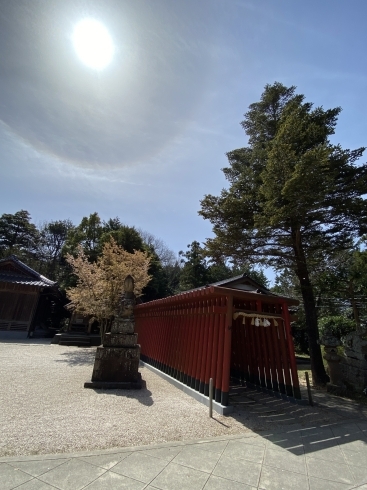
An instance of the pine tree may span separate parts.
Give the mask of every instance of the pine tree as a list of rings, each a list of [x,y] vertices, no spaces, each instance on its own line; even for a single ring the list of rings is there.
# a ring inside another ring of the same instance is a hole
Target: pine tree
[[[363,155],[364,147],[351,151],[331,143],[329,139],[334,131],[341,108],[325,110],[304,101],[304,96],[295,93],[295,87],[288,88],[279,83],[266,86],[259,102],[251,104],[242,125],[248,137],[248,146],[228,153],[229,167],[222,170],[230,184],[228,189],[224,189],[219,197],[208,195],[201,201],[201,215],[212,222],[215,237],[207,240],[206,245],[213,257],[224,257],[240,260],[244,258],[281,269],[287,267],[294,271],[299,283],[305,311],[312,371],[314,382],[321,384],[328,380],[323,364],[320,347],[317,342],[319,337],[314,292],[309,272],[324,257],[351,246],[352,241],[367,230],[367,203],[364,197],[367,191],[367,164],[357,165],[356,161]]]

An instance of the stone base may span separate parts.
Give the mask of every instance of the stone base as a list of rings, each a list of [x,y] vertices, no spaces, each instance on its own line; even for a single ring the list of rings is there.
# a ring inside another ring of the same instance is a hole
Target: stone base
[[[137,344],[138,334],[131,334],[111,333],[106,333],[104,338],[103,345],[105,347],[133,347]]]
[[[134,383],[138,382],[141,376],[138,372],[140,353],[140,347],[138,344],[133,347],[98,347],[97,349],[92,377],[92,383]]]
[[[127,390],[136,389],[141,389],[143,384],[140,373],[138,373],[138,380],[135,382],[128,381],[124,382],[118,382],[98,381],[84,382],[84,388],[99,389],[107,390],[111,389],[123,389]]]
[[[331,383],[327,383],[326,385],[327,389],[327,392],[338,396],[342,396],[346,394],[347,389],[345,385],[344,384],[340,385],[336,385]]]

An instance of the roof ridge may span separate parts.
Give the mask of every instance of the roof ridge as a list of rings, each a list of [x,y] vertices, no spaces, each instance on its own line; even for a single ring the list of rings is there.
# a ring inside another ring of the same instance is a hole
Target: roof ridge
[[[8,261],[12,261],[16,263],[16,265],[20,266],[20,268],[25,270],[27,272],[32,275],[37,279],[43,281],[47,284],[51,286],[57,285],[57,281],[53,281],[47,278],[36,271],[27,265],[19,259],[16,255],[12,254],[11,255],[5,258],[0,260],[0,264],[5,262]]]

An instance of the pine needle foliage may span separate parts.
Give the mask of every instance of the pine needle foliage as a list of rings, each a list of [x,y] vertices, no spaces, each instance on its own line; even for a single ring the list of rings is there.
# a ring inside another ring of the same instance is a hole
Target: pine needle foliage
[[[202,201],[199,214],[213,224],[214,237],[206,240],[206,247],[210,256],[217,259],[245,260],[274,267],[280,270],[287,268],[293,270],[298,280],[305,309],[313,378],[318,385],[327,381],[320,350],[314,291],[310,273],[322,261],[333,254],[352,247],[354,241],[367,231],[367,165],[358,162],[364,151],[364,147],[354,150],[344,149],[329,140],[334,133],[340,108],[324,109],[304,101],[304,96],[295,92],[296,87],[287,87],[277,82],[266,86],[259,102],[251,104],[242,125],[248,137],[248,146],[228,152],[229,167],[222,169],[230,185],[218,196],[206,195]]]

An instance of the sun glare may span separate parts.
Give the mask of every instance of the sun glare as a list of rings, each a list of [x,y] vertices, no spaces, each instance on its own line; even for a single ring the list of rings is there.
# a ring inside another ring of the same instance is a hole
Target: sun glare
[[[91,68],[98,70],[102,70],[104,68],[111,62],[114,51],[114,46],[110,34],[103,24],[93,19],[85,19],[76,24],[73,34],[73,43],[77,54],[83,63]]]

